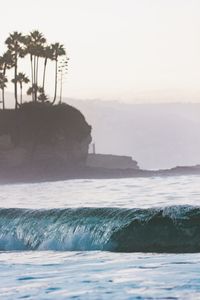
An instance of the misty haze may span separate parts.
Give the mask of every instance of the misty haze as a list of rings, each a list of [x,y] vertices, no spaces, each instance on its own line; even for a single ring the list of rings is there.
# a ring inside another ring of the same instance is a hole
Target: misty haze
[[[87,101],[82,100],[66,99],[66,102],[76,106],[83,112],[90,124],[93,124],[93,139],[96,145],[96,153],[110,153],[122,155],[127,155],[131,156],[138,161],[139,167],[147,169],[158,169],[171,168],[177,166],[188,166],[200,164],[200,136],[199,132],[200,124],[200,103],[190,103],[146,104],[131,104],[115,102],[111,102],[96,100]]]

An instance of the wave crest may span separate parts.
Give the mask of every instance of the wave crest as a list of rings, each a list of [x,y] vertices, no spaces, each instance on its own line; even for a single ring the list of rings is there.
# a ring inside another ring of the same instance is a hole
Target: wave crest
[[[109,208],[94,208],[62,209],[41,210],[19,209],[0,209],[0,250],[57,250],[61,251],[74,250],[78,251],[89,250],[103,250],[129,252],[200,252],[200,208],[189,206],[172,206],[172,207],[148,209],[131,209]]]

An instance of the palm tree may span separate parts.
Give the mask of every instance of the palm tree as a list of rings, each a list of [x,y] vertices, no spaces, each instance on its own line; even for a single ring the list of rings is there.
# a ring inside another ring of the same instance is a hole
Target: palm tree
[[[53,58],[55,61],[55,89],[54,96],[52,104],[54,104],[56,100],[57,94],[57,85],[58,69],[58,57],[61,56],[65,55],[66,53],[64,46],[58,43],[56,43],[51,45],[53,52]]]
[[[38,85],[38,81],[39,65],[39,58],[43,56],[44,47],[41,43],[40,45],[38,44],[35,49],[36,63],[35,77],[35,81],[36,85]],[[37,100],[37,93],[36,95],[36,102]]]
[[[39,61],[39,57],[42,57],[43,53],[44,46],[46,42],[46,40],[42,33],[41,33],[37,30],[30,32],[30,34],[26,37],[26,41],[27,51],[30,55],[31,67],[31,74],[32,88],[35,84],[35,86],[38,86],[38,81]],[[35,92],[35,94],[32,94],[34,102],[35,101],[37,101],[37,89],[33,88],[33,89]]]
[[[36,102],[37,100],[42,101],[46,101],[45,85],[47,65],[48,60],[55,60],[55,81],[54,94],[52,104],[54,104],[56,100],[57,96],[58,82],[58,73],[59,71],[61,80],[60,91],[60,103],[62,100],[62,90],[64,73],[66,72],[67,68],[68,58],[66,57],[65,63],[63,59],[61,66],[58,65],[59,61],[59,57],[66,55],[65,47],[60,43],[56,43],[51,45],[46,45],[46,38],[37,30],[30,32],[27,36],[23,36],[22,33],[16,31],[11,33],[4,43],[8,46],[8,51],[1,57],[0,55],[0,72],[6,77],[6,71],[11,68],[14,68],[14,77],[12,81],[14,84],[15,108],[17,109],[22,101],[22,93],[23,83],[28,83],[29,79],[22,73],[18,73],[18,66],[19,58],[21,58],[28,54],[30,55],[31,69],[31,87],[28,89],[27,94],[32,95],[32,100]],[[40,58],[43,58],[43,74],[39,74],[39,66]],[[2,90],[2,100],[4,103],[4,90],[5,86],[1,84]],[[18,89],[20,86],[20,98],[19,102],[18,102]],[[42,83],[40,87],[39,80],[41,77]]]
[[[13,62],[14,64],[13,57],[13,56],[10,50],[6,51],[3,55],[3,56],[0,57],[0,69],[2,72],[4,76],[6,76],[6,72],[8,68],[9,69],[13,67]],[[2,101],[5,107],[5,88],[6,86],[3,87],[3,84],[2,87]]]
[[[8,80],[4,74],[5,73],[0,73],[0,88],[2,91],[2,101],[1,99],[3,110],[5,109],[5,105],[4,94],[4,90],[6,86],[6,84]]]
[[[20,57],[24,57],[25,54],[24,49],[24,37],[21,33],[17,32],[13,32],[13,33],[9,35],[10,36],[6,39],[5,43],[13,56],[14,64],[14,78],[16,79],[17,75],[18,62],[18,58]],[[15,109],[17,109],[19,105],[18,101],[17,88],[17,81],[15,80],[14,86],[15,100]]]
[[[60,98],[59,103],[62,103],[62,93],[63,85],[64,75],[67,74],[68,68],[68,64],[69,58],[67,57],[61,61],[59,66],[58,69],[58,73],[60,73]]]
[[[48,99],[47,95],[43,92],[39,94],[41,95],[38,96],[38,100],[42,102],[43,103],[47,101]]]
[[[11,51],[9,50],[8,50],[3,54],[4,55],[0,57],[0,64],[2,71],[3,69],[3,74],[6,75],[6,71],[14,66],[14,59]]]
[[[31,37],[27,35],[25,38],[26,54],[29,54],[30,55],[31,69],[31,81],[32,87],[34,83],[33,78],[33,62],[34,48],[32,43],[31,42]],[[34,102],[34,94],[32,94],[32,99]]]
[[[44,47],[43,51],[44,63],[43,78],[43,82],[42,86],[44,90],[45,88],[45,84],[46,72],[46,68],[48,59],[52,60],[53,58],[53,50],[51,46],[47,46],[45,47]]]
[[[42,87],[40,87],[35,84],[32,85],[32,86],[28,88],[27,93],[27,95],[35,95],[36,93],[40,93],[40,94],[44,92]]]
[[[19,83],[20,87],[20,104],[22,104],[22,97],[23,91],[22,93],[23,88],[22,90],[23,86],[23,83],[27,84],[30,80],[29,79],[24,73],[18,73],[17,77],[15,77],[17,78],[12,80],[12,81],[14,84],[16,79],[17,83]]]

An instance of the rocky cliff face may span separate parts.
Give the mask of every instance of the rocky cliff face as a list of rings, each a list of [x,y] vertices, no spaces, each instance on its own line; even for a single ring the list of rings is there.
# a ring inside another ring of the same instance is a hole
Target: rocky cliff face
[[[71,166],[69,167],[84,165],[87,157],[89,145],[91,141],[91,126],[88,125],[83,115],[75,108],[66,104],[62,104],[53,106],[51,104],[29,103],[25,103],[18,111],[10,110],[0,112],[0,167],[14,167],[32,164],[32,165],[59,166]]]

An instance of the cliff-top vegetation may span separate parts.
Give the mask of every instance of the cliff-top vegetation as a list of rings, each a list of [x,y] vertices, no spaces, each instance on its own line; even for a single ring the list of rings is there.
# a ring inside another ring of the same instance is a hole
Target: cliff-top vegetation
[[[58,76],[60,73],[60,89],[59,102],[62,102],[62,90],[63,78],[67,71],[69,57],[68,59],[64,45],[57,42],[53,44],[48,44],[46,39],[42,33],[37,30],[35,30],[26,35],[16,31],[10,34],[9,37],[5,40],[6,50],[0,57],[0,78],[1,100],[2,108],[5,109],[6,105],[5,94],[5,90],[9,81],[13,83],[14,87],[15,109],[18,109],[23,102],[23,87],[28,84],[27,95],[31,96],[31,101],[36,102],[44,102],[48,101],[52,104],[56,103],[58,91]],[[55,64],[54,84],[54,97],[50,100],[48,99],[46,87],[47,65],[50,61]],[[21,73],[21,62],[27,56],[29,57],[30,67],[30,74]],[[42,75],[38,73],[42,71]]]

